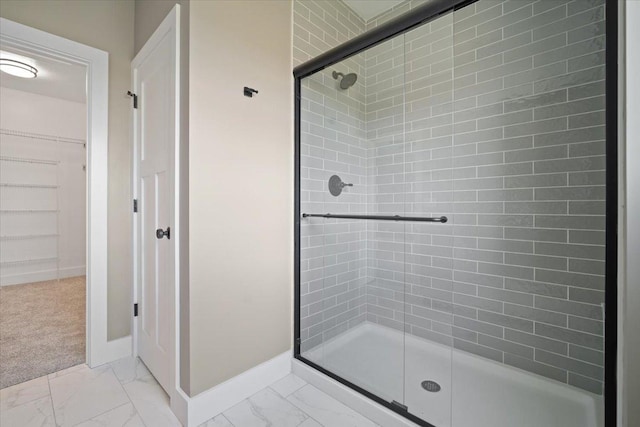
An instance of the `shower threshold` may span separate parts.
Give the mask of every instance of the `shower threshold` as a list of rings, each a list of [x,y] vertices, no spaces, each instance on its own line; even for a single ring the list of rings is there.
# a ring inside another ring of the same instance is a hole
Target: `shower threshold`
[[[558,382],[433,342],[373,323],[365,322],[304,353],[303,357],[386,400],[399,402],[407,406],[410,413],[438,427],[540,427],[603,427],[602,397]],[[429,392],[421,385],[425,380],[437,383],[440,387],[439,392]]]

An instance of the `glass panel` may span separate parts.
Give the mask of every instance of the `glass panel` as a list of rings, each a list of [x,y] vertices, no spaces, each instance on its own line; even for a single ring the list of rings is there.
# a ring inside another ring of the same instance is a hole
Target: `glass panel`
[[[301,355],[309,360],[385,400],[407,407],[408,412],[438,426],[449,426],[451,417],[451,360],[453,325],[453,265],[452,216],[453,93],[453,17],[450,13],[405,34],[395,37],[302,80],[301,127],[302,213],[358,214],[418,217],[448,217],[448,223],[306,217],[301,222]]]
[[[366,110],[368,194],[367,205],[369,213],[376,215],[395,215],[406,216],[404,201],[406,195],[404,149],[405,122],[404,117],[404,86],[405,64],[403,44],[404,34],[370,48],[365,52],[366,64]],[[405,368],[406,289],[405,278],[406,266],[405,262],[406,222],[382,221],[367,221],[367,299],[368,341],[370,351],[367,357],[373,372],[379,372],[375,389],[383,391],[381,396],[386,400],[405,404],[404,372]]]
[[[596,427],[602,425],[605,184],[605,80],[604,0],[510,1],[480,0],[454,13],[454,97],[455,101],[454,172],[455,213],[454,232],[455,255],[453,387],[454,391],[452,426],[503,426]]]
[[[452,225],[457,219],[452,216],[452,186],[453,118],[452,97],[453,75],[453,14],[449,13],[406,33],[402,48],[405,52],[405,135],[402,154],[406,171],[405,185],[407,190],[402,201],[409,216],[448,217],[448,223],[406,223],[406,273],[405,403],[409,412],[436,426],[450,426],[451,412],[451,363],[453,320],[453,283],[452,270],[453,264]]]
[[[391,341],[386,341],[371,325],[378,322],[402,331],[404,327],[403,233],[394,234],[388,222],[359,219],[312,218],[301,220],[301,355],[314,363],[386,400],[403,402],[403,336],[401,331]],[[370,190],[374,185],[371,174],[377,167],[367,159],[371,151],[367,126],[366,59],[364,54],[356,55],[302,80],[301,95],[301,178],[302,182],[301,209],[303,213],[326,214],[368,214],[373,205]],[[403,121],[393,128],[403,130]],[[392,247],[400,252],[393,257]],[[399,75],[403,73],[401,59]]]

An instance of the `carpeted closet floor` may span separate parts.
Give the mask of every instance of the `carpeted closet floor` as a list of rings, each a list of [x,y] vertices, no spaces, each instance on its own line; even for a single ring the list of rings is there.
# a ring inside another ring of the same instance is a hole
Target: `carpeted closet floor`
[[[0,287],[0,389],[67,368],[85,362],[85,297],[86,293],[85,276],[27,284]]]

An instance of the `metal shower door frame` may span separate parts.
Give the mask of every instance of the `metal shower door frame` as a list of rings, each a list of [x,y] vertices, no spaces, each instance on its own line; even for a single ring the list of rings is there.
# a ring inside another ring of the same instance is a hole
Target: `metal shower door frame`
[[[435,426],[303,357],[300,351],[301,340],[300,335],[300,222],[302,217],[300,196],[301,182],[301,80],[332,65],[452,11],[465,7],[478,0],[430,0],[424,4],[382,25],[360,35],[294,68],[294,236],[294,358],[421,426],[431,427]],[[618,34],[618,0],[606,0],[606,183],[606,231],[605,264],[605,374],[604,391],[605,427],[615,427],[617,420],[617,365],[618,303],[617,276],[618,240],[617,236],[618,218]]]

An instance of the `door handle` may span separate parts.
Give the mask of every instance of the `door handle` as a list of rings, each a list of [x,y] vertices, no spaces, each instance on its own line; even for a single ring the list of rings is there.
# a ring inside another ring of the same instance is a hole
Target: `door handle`
[[[161,239],[165,236],[168,238],[166,239],[170,239],[170,227],[167,227],[166,231],[160,228],[156,230],[156,235],[157,239]]]

